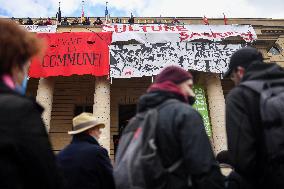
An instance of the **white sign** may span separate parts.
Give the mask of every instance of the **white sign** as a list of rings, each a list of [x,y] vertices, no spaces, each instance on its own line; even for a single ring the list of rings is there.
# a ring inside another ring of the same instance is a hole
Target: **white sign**
[[[134,25],[126,24],[112,24],[108,25],[103,25],[103,32],[113,32],[112,42],[116,42],[134,40],[138,41],[140,43],[152,43],[183,42],[195,40],[200,39],[204,39],[212,41],[221,41],[229,37],[239,36],[247,42],[251,42],[257,39],[257,36],[252,26],[248,25],[184,25],[146,24],[145,25],[139,24],[132,24]]]
[[[176,65],[188,70],[193,70],[216,73],[224,73],[228,68],[230,56],[243,45],[238,44],[229,44],[225,45],[218,43],[182,43],[166,44],[148,44],[130,45],[110,46],[110,76],[114,78],[126,78],[135,77],[152,76],[156,75],[165,67],[171,65]]]
[[[33,25],[20,25],[30,32],[43,33],[56,33],[57,25],[49,25],[45,26]]]

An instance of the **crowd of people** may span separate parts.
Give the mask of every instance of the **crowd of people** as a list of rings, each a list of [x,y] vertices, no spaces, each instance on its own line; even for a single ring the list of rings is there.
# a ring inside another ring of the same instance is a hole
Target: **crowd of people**
[[[90,18],[91,17],[76,17],[70,20],[70,18],[64,17],[62,21],[60,18],[60,21],[54,20],[48,17],[47,19],[41,19],[43,18],[36,19],[34,20],[29,17],[24,21],[24,19],[20,18],[16,20],[13,16],[11,19],[20,25],[37,25],[41,26],[52,25],[60,25],[64,26],[75,25],[89,25],[100,26],[107,21],[103,20],[103,22],[100,17],[97,17],[93,23],[91,23]],[[171,22],[165,22],[161,20],[163,19],[155,19],[152,21],[145,21],[146,23],[161,24],[181,24],[181,23],[176,17],[174,18],[173,18]],[[108,20],[107,23],[112,23],[121,24],[123,23],[121,18],[117,17],[118,18]],[[131,15],[127,22],[129,24],[136,24],[135,19],[132,13],[131,14]]]
[[[229,69],[224,76],[231,78],[235,85],[229,94],[226,101],[226,126],[228,145],[228,151],[223,152],[222,158],[216,159],[208,137],[206,133],[201,115],[192,106],[195,100],[195,95],[193,91],[194,79],[191,73],[175,66],[166,67],[155,79],[154,83],[150,85],[146,93],[140,97],[136,116],[130,120],[121,137],[114,164],[112,166],[107,150],[102,147],[98,141],[105,123],[101,122],[91,113],[83,113],[73,118],[73,130],[68,132],[72,137],[72,142],[58,154],[54,156],[41,115],[44,109],[34,100],[25,96],[27,84],[28,71],[32,57],[42,53],[43,43],[36,35],[23,30],[16,24],[8,20],[0,19],[0,152],[0,188],[21,189],[35,188],[48,189],[64,188],[69,189],[132,189],[136,188],[147,189],[165,188],[176,189],[214,189],[231,188],[254,189],[263,188],[280,189],[284,188],[284,114],[284,69],[274,63],[264,63],[262,54],[256,49],[251,47],[245,47],[235,52],[230,59]],[[233,166],[233,171],[226,177],[221,173],[219,163],[225,162]]]

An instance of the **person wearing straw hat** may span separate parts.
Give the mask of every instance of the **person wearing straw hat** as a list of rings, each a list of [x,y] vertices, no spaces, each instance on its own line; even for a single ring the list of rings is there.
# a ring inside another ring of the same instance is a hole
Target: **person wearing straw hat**
[[[100,189],[110,189],[114,188],[113,171],[112,165],[106,149],[101,146],[98,142],[98,140],[101,134],[101,130],[105,127],[104,123],[98,121],[93,114],[84,112],[77,116],[73,118],[73,130],[67,133],[73,136],[71,143],[65,148],[57,155],[57,160],[59,168],[62,170],[64,177],[64,188],[73,189],[82,189],[80,188],[89,189],[93,188]]]

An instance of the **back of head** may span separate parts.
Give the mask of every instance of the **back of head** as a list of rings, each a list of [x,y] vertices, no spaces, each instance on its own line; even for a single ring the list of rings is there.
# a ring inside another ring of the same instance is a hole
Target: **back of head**
[[[169,66],[160,72],[160,73],[155,79],[155,83],[162,83],[168,81],[173,82],[171,83],[179,84],[189,79],[192,79],[192,75],[188,72],[181,68],[177,66]]]
[[[251,47],[245,47],[236,51],[232,56],[230,60],[229,68],[227,72],[224,74],[224,78],[225,77],[229,76],[232,72],[234,70],[238,67],[242,67],[246,69],[247,67],[253,63],[257,63],[255,62],[261,63],[263,62],[263,58],[262,53],[255,48]]]
[[[0,34],[1,32],[0,39],[0,75],[6,74],[10,74],[11,68],[15,65],[21,66],[25,64],[29,59],[38,54],[42,51],[42,47],[43,45],[41,40],[37,38],[35,34],[27,31],[12,21],[3,19],[0,19]]]
[[[245,68],[247,68],[252,62],[256,62],[257,61],[261,62],[263,61],[263,57],[261,52],[259,52],[256,48],[250,47],[245,47],[235,52],[232,56],[230,60],[230,65],[236,65],[241,66]]]

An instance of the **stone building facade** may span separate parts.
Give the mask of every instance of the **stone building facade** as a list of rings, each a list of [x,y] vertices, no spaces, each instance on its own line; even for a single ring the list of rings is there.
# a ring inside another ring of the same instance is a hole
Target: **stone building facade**
[[[37,79],[29,79],[28,94],[34,95],[39,103],[45,108],[43,118],[55,152],[60,151],[70,142],[71,138],[67,133],[68,130],[72,130],[72,118],[77,114],[83,111],[93,112],[98,118],[106,124],[106,128],[103,131],[100,143],[108,150],[113,159],[115,152],[114,139],[119,133],[120,126],[135,113],[136,104],[140,96],[145,92],[147,88],[152,82],[152,78],[148,77],[125,79],[115,79],[111,80],[106,77],[96,77],[85,75],[86,76],[52,77]],[[212,131],[211,141],[216,153],[227,148],[225,129],[225,96],[234,85],[229,79],[222,79],[220,74],[196,72],[194,72],[195,82],[203,86],[206,92],[207,100]],[[267,63],[275,62],[284,67],[284,20],[270,19],[229,19],[228,24],[248,24],[252,25],[257,35],[257,40],[252,44],[262,52]],[[58,26],[57,32],[100,32],[102,28],[90,26]],[[202,18],[177,18],[182,22],[186,24],[202,24]],[[137,23],[153,23],[156,18],[135,18]],[[212,19],[209,24],[223,24],[223,19]],[[240,38],[231,38],[227,40],[231,43],[239,43]],[[170,18],[162,18],[162,19],[170,21]]]

